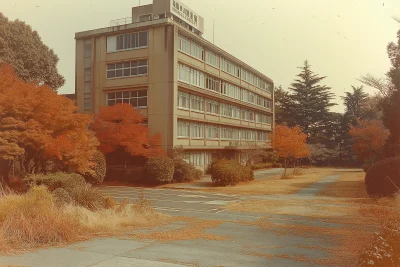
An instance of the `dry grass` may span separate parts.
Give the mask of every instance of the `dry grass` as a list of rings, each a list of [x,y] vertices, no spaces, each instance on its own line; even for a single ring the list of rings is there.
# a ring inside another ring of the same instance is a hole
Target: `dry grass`
[[[242,183],[232,187],[216,187],[204,189],[209,191],[228,194],[249,195],[284,194],[292,194],[318,181],[324,177],[335,173],[335,169],[327,168],[313,168],[311,169],[302,169],[303,174],[292,179],[281,179],[281,175],[277,175],[264,180],[257,180],[250,182],[246,183]],[[292,172],[292,170],[288,170],[288,173]]]
[[[205,230],[216,227],[223,223],[223,221],[209,220],[204,220],[196,218],[188,217],[177,217],[172,220],[185,222],[186,225],[178,229],[169,230],[165,231],[155,231],[148,233],[133,233],[129,235],[135,239],[146,240],[156,240],[160,242],[167,242],[179,240],[193,240],[197,239],[214,240],[225,240],[229,238],[226,236],[216,235],[205,232]]]
[[[92,211],[82,207],[73,205],[55,206],[52,195],[43,185],[39,187],[33,187],[28,193],[21,195],[9,194],[0,198],[0,252],[6,254],[28,249],[34,249],[43,247],[63,245],[92,238],[98,236],[113,235],[126,232],[129,227],[134,228],[136,227],[161,224],[167,217],[155,212],[154,210],[145,199],[141,198],[133,205],[126,202],[121,204],[111,203],[109,209],[100,209]]]
[[[336,228],[328,228],[308,225],[290,224],[280,224],[271,222],[266,219],[261,219],[253,222],[240,222],[243,224],[257,225],[264,230],[270,231],[279,236],[300,236],[310,238],[321,238],[334,242],[335,246],[326,248],[316,247],[305,247],[308,249],[321,250],[326,251],[332,255],[330,258],[322,259],[313,259],[305,257],[301,255],[273,255],[267,254],[258,256],[268,258],[285,258],[315,264],[326,266],[356,266],[361,249],[371,241],[372,235],[366,233],[362,227],[356,226]]]
[[[366,191],[364,182],[365,174],[364,172],[346,172],[336,181],[329,185],[329,186],[319,193],[319,196],[324,196],[341,198],[362,199],[369,199]]]

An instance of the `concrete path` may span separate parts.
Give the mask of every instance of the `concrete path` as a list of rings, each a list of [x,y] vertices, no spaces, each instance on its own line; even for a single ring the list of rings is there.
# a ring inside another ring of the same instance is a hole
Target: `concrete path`
[[[307,212],[302,215],[289,215],[267,214],[244,212],[232,212],[224,209],[226,204],[250,199],[266,198],[271,199],[297,199],[301,208],[314,209],[308,204],[301,203],[302,199],[318,198],[317,193],[341,176],[335,175],[326,177],[293,195],[253,196],[242,197],[240,196],[171,189],[143,189],[123,187],[102,187],[103,193],[113,196],[118,199],[127,199],[134,201],[137,197],[141,193],[155,205],[156,209],[172,215],[196,217],[206,220],[222,221],[217,227],[204,230],[206,233],[225,236],[229,239],[223,240],[202,240],[204,239],[161,242],[153,240],[134,240],[128,236],[122,239],[112,238],[99,239],[76,244],[62,248],[48,249],[16,256],[6,256],[0,257],[0,263],[27,266],[55,267],[74,266],[155,266],[166,267],[189,266],[212,267],[210,266],[243,267],[288,266],[310,266],[309,262],[293,259],[297,257],[304,257],[317,260],[329,257],[329,253],[325,250],[333,246],[333,241],[323,235],[314,237],[291,234],[278,235],[273,229],[269,230],[252,223],[263,218],[273,223],[281,225],[302,225],[319,226],[329,228],[340,228],[344,225],[314,220],[307,216]],[[176,229],[185,227],[185,222],[180,221],[157,230]],[[281,255],[288,255],[293,257],[286,258]],[[264,174],[273,174],[264,170]],[[312,266],[321,266],[314,263]]]

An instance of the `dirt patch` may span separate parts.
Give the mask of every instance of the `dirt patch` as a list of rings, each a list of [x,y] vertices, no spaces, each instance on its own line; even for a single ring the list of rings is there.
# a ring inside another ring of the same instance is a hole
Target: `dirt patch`
[[[327,176],[335,173],[335,169],[329,168],[313,168],[309,169],[302,169],[302,174],[294,177],[290,179],[281,179],[281,174],[277,175],[261,180],[257,180],[245,183],[241,183],[235,186],[222,187],[200,188],[194,190],[201,190],[214,192],[227,194],[248,195],[261,195],[284,194],[292,194],[318,181]],[[292,170],[288,170],[289,175]]]
[[[187,217],[176,217],[171,220],[175,221],[185,222],[186,225],[180,228],[171,230],[163,231],[155,231],[148,233],[138,232],[129,234],[130,237],[141,240],[156,240],[160,242],[167,242],[181,240],[194,240],[198,239],[213,240],[225,240],[230,238],[226,236],[216,235],[205,232],[205,230],[217,227],[225,221],[209,220],[205,220],[197,218]]]

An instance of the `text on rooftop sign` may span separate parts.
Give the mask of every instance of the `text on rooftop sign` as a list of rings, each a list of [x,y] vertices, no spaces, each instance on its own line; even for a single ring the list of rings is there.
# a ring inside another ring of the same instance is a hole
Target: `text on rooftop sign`
[[[192,26],[199,30],[200,30],[199,25],[199,15],[194,12],[186,6],[179,1],[177,0],[171,0],[171,12]]]

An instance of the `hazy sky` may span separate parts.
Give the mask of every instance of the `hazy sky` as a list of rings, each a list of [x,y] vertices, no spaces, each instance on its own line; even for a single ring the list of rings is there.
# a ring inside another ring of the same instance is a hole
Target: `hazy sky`
[[[339,105],[332,109],[335,111],[343,111],[343,106],[339,97],[349,90],[351,85],[360,85],[357,80],[362,74],[371,73],[382,77],[390,65],[386,52],[387,43],[395,40],[399,24],[392,19],[393,16],[400,16],[400,0],[230,0],[181,0],[205,19],[205,33],[203,37],[211,41],[213,40],[213,20],[215,20],[215,44],[270,77],[276,84],[287,88],[299,72],[297,67],[302,66],[304,60],[308,59],[314,72],[328,77],[323,81],[336,94]],[[75,32],[110,26],[110,20],[131,16],[131,7],[139,4],[139,0],[0,0],[0,11],[10,19],[20,19],[31,25],[40,35],[45,44],[52,48],[60,58],[58,67],[60,72],[66,79],[66,84],[58,91],[62,93],[74,93],[75,42],[74,37]],[[141,0],[141,4],[150,4],[153,0]],[[368,93],[374,91],[367,88]]]

